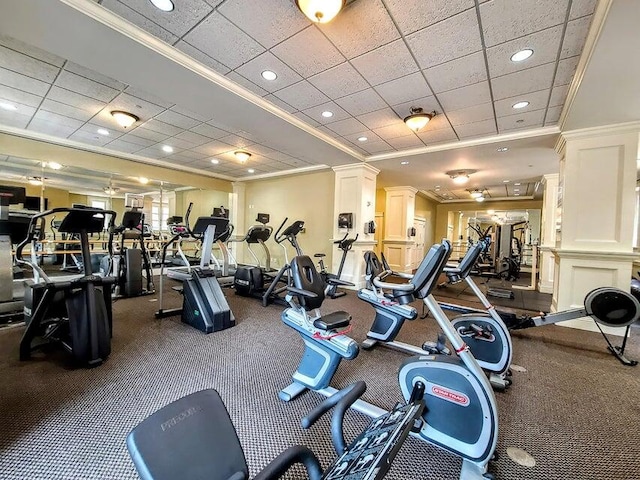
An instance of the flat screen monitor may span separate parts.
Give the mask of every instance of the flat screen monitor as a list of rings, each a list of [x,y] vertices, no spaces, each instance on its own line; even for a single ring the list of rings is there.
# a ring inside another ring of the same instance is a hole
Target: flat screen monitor
[[[34,211],[40,211],[40,198],[33,196],[26,196],[24,203],[24,209]],[[48,210],[48,200],[46,197],[44,200],[44,210]]]

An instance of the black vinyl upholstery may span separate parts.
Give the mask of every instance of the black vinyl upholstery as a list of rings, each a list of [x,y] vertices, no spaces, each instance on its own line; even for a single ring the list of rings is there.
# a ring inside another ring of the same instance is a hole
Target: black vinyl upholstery
[[[436,244],[432,246],[417,269],[411,282],[415,287],[414,296],[421,299],[426,297],[430,294],[437,284],[438,278],[442,272],[451,253],[451,246],[448,241],[444,240],[441,244]]]
[[[337,311],[322,316],[314,321],[314,327],[324,330],[331,330],[348,326],[352,317],[348,312],[342,311]]]
[[[469,248],[466,254],[457,266],[451,267],[445,267],[444,272],[447,273],[452,273],[457,275],[462,278],[467,277],[471,271],[485,247],[484,243],[483,241],[479,241]]]
[[[325,286],[324,282],[317,271],[313,262],[307,255],[294,257],[290,265],[290,274],[292,278],[293,286],[299,289],[305,290],[316,294],[316,298],[311,298],[300,295],[297,296],[299,303],[308,311],[321,307],[325,297],[324,290]]]
[[[373,251],[366,251],[364,254],[364,258],[366,266],[366,275],[371,278],[379,275],[384,269],[375,252]]]

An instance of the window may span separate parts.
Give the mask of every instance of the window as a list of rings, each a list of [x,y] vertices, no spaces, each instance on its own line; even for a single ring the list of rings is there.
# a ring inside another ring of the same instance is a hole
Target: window
[[[106,209],[106,201],[102,201],[92,200],[91,202],[91,206],[92,208],[103,209],[103,210]]]
[[[164,203],[162,207],[162,218],[160,218],[160,203],[155,201],[152,205],[151,218],[151,226],[154,231],[163,231],[167,229],[167,220],[169,216],[169,207],[168,203]]]

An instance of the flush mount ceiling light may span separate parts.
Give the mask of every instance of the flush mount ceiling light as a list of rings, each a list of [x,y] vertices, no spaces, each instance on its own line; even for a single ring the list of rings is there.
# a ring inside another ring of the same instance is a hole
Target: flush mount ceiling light
[[[172,0],[150,0],[150,1],[155,7],[164,12],[170,12],[174,10],[174,4]]]
[[[437,113],[434,111],[430,113],[425,113],[422,108],[416,107],[411,107],[410,111],[410,115],[404,118],[404,122],[412,131],[417,132],[425,126]]]
[[[167,153],[173,153],[174,151],[173,147],[172,147],[168,145],[163,145],[162,148],[163,151]]]
[[[511,181],[509,180],[503,180],[503,183],[508,183]]]
[[[36,186],[40,186],[43,185],[43,180],[45,180],[41,177],[30,177],[28,180],[29,184]]]
[[[138,180],[140,183],[145,185],[149,183],[149,179],[145,177],[139,177]]]
[[[234,152],[235,157],[242,163],[245,163],[251,156],[252,155],[248,152],[240,150]]]
[[[444,174],[448,175],[452,179],[455,184],[460,185],[467,183],[469,179],[469,175],[476,172],[476,170],[466,170],[455,170],[449,171]]]
[[[295,3],[305,16],[315,23],[327,23],[333,19],[340,11],[344,6],[347,0],[296,0]]]
[[[133,114],[127,112],[121,111],[115,110],[117,111],[111,111],[112,116],[120,126],[126,129],[132,125],[136,122],[139,121],[139,117]]]
[[[470,191],[470,193],[471,197],[476,199],[483,196],[483,193],[479,190],[472,190],[474,191]]]
[[[10,111],[15,111],[18,109],[16,105],[9,103],[4,102],[0,102],[0,108]]]
[[[53,170],[59,170],[63,168],[63,165],[57,162],[48,162],[43,165],[47,166]]]
[[[511,61],[516,62],[520,62],[525,60],[532,56],[534,52],[532,49],[524,49],[514,53],[511,57]]]
[[[119,188],[115,187],[105,187],[104,189],[104,193],[108,195],[115,195],[119,190]]]
[[[401,161],[400,164],[403,165],[407,165],[411,162],[407,161]]]
[[[211,163],[215,165],[218,164],[219,164],[219,160],[217,159],[211,159]]]
[[[475,198],[475,199],[477,202],[481,202],[485,201],[484,195],[483,197],[482,195],[480,196]]]
[[[323,111],[321,115],[326,118],[331,118],[333,116],[333,112],[329,111]]]
[[[247,169],[248,173],[255,173],[255,170],[253,169],[248,169],[248,171]]]
[[[358,141],[361,142],[365,142],[369,139],[365,136],[362,136],[358,138]]]
[[[277,74],[275,72],[268,70],[266,70],[262,72],[261,75],[265,80],[269,81],[273,81],[277,78]]]
[[[101,128],[97,130],[97,133],[101,135],[108,136],[110,134],[109,131],[103,128]]]
[[[513,104],[512,107],[514,109],[521,109],[526,107],[530,104],[529,103],[528,101],[523,101]]]
[[[497,151],[502,153],[507,151],[509,150],[508,147],[501,147],[497,149]]]

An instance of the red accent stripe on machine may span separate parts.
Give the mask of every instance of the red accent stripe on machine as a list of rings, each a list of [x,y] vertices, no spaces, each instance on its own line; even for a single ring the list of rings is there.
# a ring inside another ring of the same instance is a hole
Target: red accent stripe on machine
[[[467,343],[463,343],[461,347],[460,348],[455,350],[456,353],[458,354],[466,350],[468,350],[468,346],[465,344]]]

